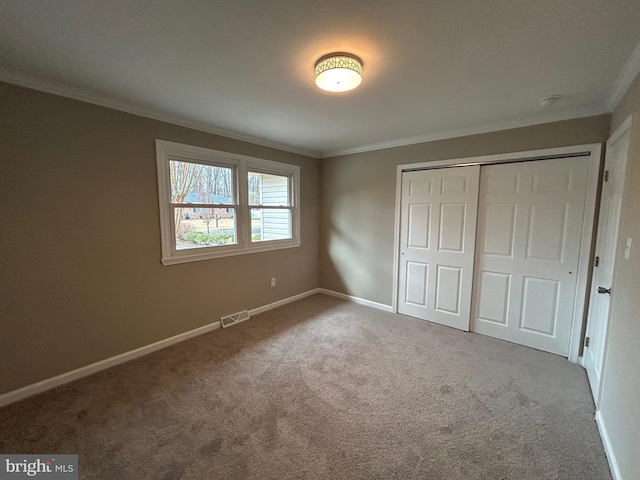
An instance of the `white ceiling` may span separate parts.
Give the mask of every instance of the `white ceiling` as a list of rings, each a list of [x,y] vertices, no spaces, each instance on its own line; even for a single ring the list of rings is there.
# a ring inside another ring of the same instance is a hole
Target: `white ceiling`
[[[227,135],[319,156],[485,131],[608,112],[636,72],[640,51],[640,0],[259,0],[105,1],[21,0],[0,2],[0,79],[20,83]],[[333,51],[348,51],[364,59],[363,85],[351,92],[338,94],[323,93],[314,85],[313,68],[318,57]],[[563,97],[554,107],[541,108],[538,99],[554,94]]]

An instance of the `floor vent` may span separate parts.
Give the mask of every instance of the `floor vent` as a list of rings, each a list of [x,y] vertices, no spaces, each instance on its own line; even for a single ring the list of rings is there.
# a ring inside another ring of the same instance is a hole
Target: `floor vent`
[[[221,318],[221,323],[222,327],[228,327],[235,324],[249,319],[250,317],[248,312],[249,311],[245,310],[240,312],[226,316]]]

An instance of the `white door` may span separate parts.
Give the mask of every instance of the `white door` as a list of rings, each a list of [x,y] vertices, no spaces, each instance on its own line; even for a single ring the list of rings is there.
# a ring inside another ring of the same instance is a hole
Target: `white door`
[[[595,403],[598,404],[600,394],[601,376],[606,346],[610,299],[610,294],[605,291],[611,288],[613,277],[624,183],[630,132],[628,124],[622,135],[614,135],[607,143],[607,148],[605,160],[605,172],[603,182],[600,208],[596,251],[597,265],[593,272],[591,293],[584,353],[584,361]]]
[[[479,177],[480,166],[463,167],[404,172],[402,178],[398,307],[398,312],[404,314],[468,331],[469,327],[472,288]]]
[[[520,344],[562,355],[568,355],[575,298],[589,163],[585,157],[579,157],[483,166],[481,178],[475,277],[471,326],[472,331]]]

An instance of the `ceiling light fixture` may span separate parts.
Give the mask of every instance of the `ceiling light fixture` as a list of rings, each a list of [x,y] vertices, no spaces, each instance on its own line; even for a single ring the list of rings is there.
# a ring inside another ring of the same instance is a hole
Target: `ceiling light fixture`
[[[333,53],[322,57],[316,62],[315,69],[316,85],[324,90],[332,92],[342,92],[351,90],[359,86],[362,80],[362,63],[361,59],[352,54],[344,53]]]

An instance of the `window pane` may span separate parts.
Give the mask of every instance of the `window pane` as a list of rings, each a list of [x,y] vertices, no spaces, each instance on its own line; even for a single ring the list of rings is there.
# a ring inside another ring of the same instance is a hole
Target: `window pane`
[[[290,206],[289,197],[289,177],[285,176],[250,172],[248,173],[249,193],[249,205],[278,206]]]
[[[289,209],[254,209],[251,209],[252,239],[253,242],[288,239],[292,238],[291,217],[291,213]]]
[[[188,208],[174,207],[176,249],[181,250],[231,244],[237,244],[235,208]]]
[[[170,165],[171,197],[172,203],[203,203],[234,204],[233,177],[233,168],[223,167],[171,160]]]

